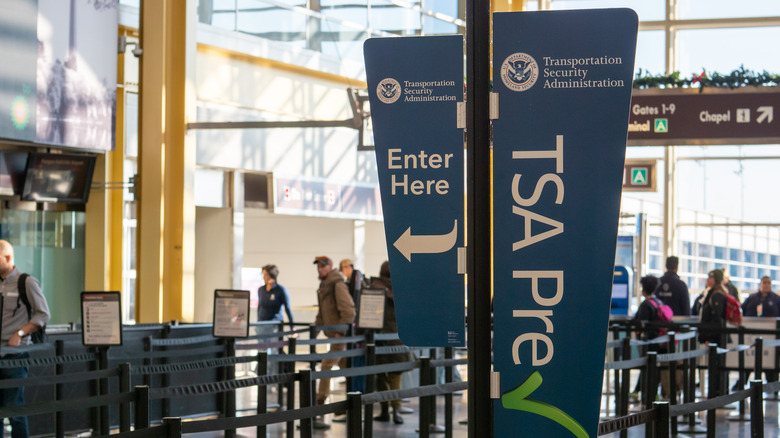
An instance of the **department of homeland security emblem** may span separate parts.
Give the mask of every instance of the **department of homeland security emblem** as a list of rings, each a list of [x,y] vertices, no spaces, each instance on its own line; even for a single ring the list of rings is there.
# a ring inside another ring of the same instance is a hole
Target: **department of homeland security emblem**
[[[535,83],[539,74],[539,68],[537,63],[534,58],[527,54],[518,52],[511,55],[503,61],[500,72],[502,81],[506,87],[514,91],[524,91],[532,87]]]
[[[379,82],[377,89],[377,95],[380,100],[384,103],[390,104],[396,102],[400,98],[401,94],[401,88],[400,83],[396,80],[392,78],[386,78]]]

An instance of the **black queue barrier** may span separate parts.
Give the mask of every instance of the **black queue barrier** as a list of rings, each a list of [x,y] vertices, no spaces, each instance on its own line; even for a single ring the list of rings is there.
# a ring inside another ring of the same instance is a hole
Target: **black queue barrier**
[[[662,369],[665,367],[671,368],[675,366],[676,362],[672,363],[669,361],[685,360],[692,361],[694,355],[698,354],[699,350],[687,351],[684,350],[679,352],[669,349],[670,353],[667,355],[656,355],[656,360],[657,366],[652,367],[656,371],[652,371],[648,368],[648,376],[649,380],[654,373],[657,373],[658,369]],[[719,362],[716,357],[722,357],[726,352],[733,351],[739,352],[738,348],[743,350],[740,351],[746,351],[747,348],[756,348],[756,356],[760,358],[762,355],[761,353],[764,348],[771,348],[780,345],[780,341],[773,341],[767,341],[768,346],[762,342],[757,341],[753,346],[740,346],[730,350],[719,349],[715,349],[716,362]],[[331,373],[327,375],[321,373],[318,377],[335,377],[339,376],[344,377],[352,377],[363,374],[364,375],[371,375],[371,373],[376,372],[376,369],[363,369],[367,367],[356,368],[336,371],[321,372],[324,373]],[[138,394],[140,389],[134,392],[119,391],[119,393],[110,395],[119,398],[112,399],[114,404],[110,409],[115,411],[121,405],[131,403],[139,398]],[[291,355],[281,355],[275,354],[273,358],[274,361],[283,362],[303,361],[307,362],[311,361],[318,362],[326,355],[318,355],[314,356],[310,355],[301,355],[294,358],[280,357],[281,356],[293,356]],[[155,388],[153,389],[149,389],[149,397],[146,399],[157,400],[161,400],[167,397],[172,398],[175,396],[168,392],[160,392],[164,389],[167,390],[171,388]],[[164,350],[153,351],[152,358],[161,359],[168,355],[172,357],[175,354],[180,355],[182,352],[176,353],[176,347],[171,347]],[[710,367],[710,379],[715,379],[714,382],[720,382],[719,374],[727,369],[719,364],[719,363]],[[175,375],[178,374],[173,367],[182,365],[179,363],[170,363],[166,365],[160,364],[160,366],[168,367],[157,373],[158,377],[164,373],[171,375]],[[323,412],[327,413],[331,413],[344,408],[350,404],[346,402],[338,402],[344,404],[342,405],[330,404],[325,407]],[[224,357],[219,359],[227,361],[220,364],[221,368],[234,366],[239,363],[237,358],[228,357]],[[359,349],[354,351],[350,350],[343,352],[339,352],[339,354],[346,354],[342,357],[358,357],[356,355],[367,354],[367,349],[364,351]],[[94,400],[93,400],[80,403],[79,408],[88,407],[86,408],[101,406],[99,401]],[[662,340],[657,342],[671,342],[673,346],[676,344],[675,340],[680,340],[685,334],[678,335],[676,334],[672,334],[664,341]],[[622,351],[630,354],[630,347],[633,341],[620,340],[621,345],[627,342]],[[732,397],[733,401],[737,401],[744,400],[744,397],[740,399],[743,394],[739,393],[731,394],[724,397]],[[212,395],[223,392],[234,391],[240,387],[238,386],[229,386],[222,391],[218,391],[211,393]],[[671,372],[670,375],[670,384],[672,388],[676,388],[676,373]],[[368,397],[372,394],[367,394],[361,398],[367,402],[365,403],[374,403],[378,400]],[[272,379],[264,381],[263,385],[274,384],[278,384],[282,381]],[[630,369],[637,369],[646,366],[646,363],[651,361],[645,356],[645,364],[638,365],[633,365]],[[255,360],[259,362],[262,360],[258,357],[247,357],[240,360],[245,361]],[[186,347],[187,355],[198,350],[198,348],[194,348]],[[612,367],[605,367],[605,369],[620,369],[625,371],[626,367],[620,368],[616,367],[608,363],[607,365]],[[177,343],[189,345],[190,341],[188,340],[176,340]],[[767,385],[768,391],[772,390],[777,391],[777,385],[773,386]],[[302,378],[300,377],[293,377],[293,382],[285,381],[285,384],[294,384],[294,381]],[[226,383],[222,381],[210,382],[214,385],[222,385]],[[717,390],[720,384],[716,383],[711,386],[713,391]],[[620,382],[621,386],[626,384],[629,379],[624,379]],[[134,367],[131,370],[134,376],[138,376],[135,372],[138,368]],[[424,394],[421,396],[426,397],[436,396],[435,394]],[[691,411],[689,410],[680,415],[692,415]],[[285,422],[296,421],[295,419],[290,420],[291,417],[286,417]],[[761,368],[759,364],[756,368],[760,375]],[[433,360],[429,362],[432,367],[436,366]],[[237,425],[227,422],[229,427],[233,427]],[[65,385],[63,382],[54,383],[51,385],[61,384]],[[710,406],[703,410],[709,410],[714,409]],[[720,397],[716,397],[706,401],[716,400]],[[677,406],[673,406],[672,412],[681,412],[673,409]],[[411,367],[414,367],[416,363],[419,367],[418,362],[414,362]],[[228,420],[233,418],[222,418],[219,420]],[[329,340],[323,340],[319,343],[329,342]],[[311,385],[306,384],[303,386],[311,388]],[[352,374],[339,374],[339,373],[348,372]],[[751,418],[755,415],[752,411],[751,414]],[[751,409],[755,408],[755,406],[751,405]],[[140,415],[140,419],[143,419],[143,415]],[[235,380],[229,380],[226,382],[231,382]],[[430,422],[426,423],[420,423],[423,424],[430,424]],[[611,343],[611,348],[615,347]],[[43,347],[51,349],[51,346],[47,347]],[[312,377],[317,377],[313,373]],[[309,413],[317,411],[315,409]],[[689,342],[687,344],[695,345]],[[300,399],[303,400],[303,394]],[[441,393],[440,395],[447,394],[445,393]],[[52,364],[55,362],[51,362],[48,364]],[[682,407],[686,405],[678,405]],[[311,408],[319,408],[315,406]],[[136,423],[138,423],[138,419],[137,417]],[[265,377],[272,377],[270,376],[262,376]],[[750,391],[753,391],[752,386]],[[175,397],[180,397],[177,394]],[[135,406],[138,410],[138,405]],[[234,361],[231,363],[227,362]],[[421,409],[423,405],[421,404]],[[425,373],[420,374],[424,375]]]

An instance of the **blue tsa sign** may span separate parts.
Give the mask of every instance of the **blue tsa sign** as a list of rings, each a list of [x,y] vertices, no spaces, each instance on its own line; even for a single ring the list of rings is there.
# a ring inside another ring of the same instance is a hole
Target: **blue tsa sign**
[[[596,438],[610,301],[638,21],[631,9],[606,9],[602,10],[550,11],[494,14],[494,91],[498,96],[498,118],[493,122],[494,154],[494,369],[498,374],[501,398],[494,405],[494,428],[498,431],[520,431],[519,436]]]
[[[464,217],[464,141],[458,114],[463,108],[463,36],[381,38],[368,40],[363,44],[385,229],[392,280],[395,307],[400,339],[409,346],[463,346],[465,339],[465,289],[462,269]]]

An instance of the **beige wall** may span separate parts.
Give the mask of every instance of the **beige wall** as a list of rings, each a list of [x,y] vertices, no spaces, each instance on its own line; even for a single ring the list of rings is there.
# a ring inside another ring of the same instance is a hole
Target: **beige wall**
[[[231,213],[230,209],[220,208],[196,207],[196,216],[195,272],[194,277],[195,297],[194,322],[213,322],[213,298],[215,289],[232,289],[231,275],[232,251],[231,244],[232,240]]]
[[[343,258],[355,258],[354,240],[355,221],[351,220],[278,215],[262,210],[248,209],[245,213],[245,243],[244,266],[258,268],[270,263],[277,265],[280,272],[277,282],[287,288],[290,294],[296,320],[303,322],[312,322],[316,303],[316,292],[319,282],[313,262],[314,256],[325,255],[331,258],[336,265]],[[378,222],[366,222],[365,245],[365,266],[355,266],[369,275],[376,275],[382,261],[386,260],[386,254],[383,225]]]

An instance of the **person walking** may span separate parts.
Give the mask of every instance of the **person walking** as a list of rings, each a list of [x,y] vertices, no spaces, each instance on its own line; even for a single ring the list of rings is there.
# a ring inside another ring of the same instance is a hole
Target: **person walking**
[[[283,308],[291,325],[294,321],[293,315],[290,304],[290,297],[286,288],[277,282],[277,278],[280,270],[272,263],[262,267],[262,272],[264,283],[258,290],[259,305],[258,314],[258,321],[276,321],[283,322],[284,316],[281,309]]]
[[[333,268],[332,260],[326,256],[317,256],[313,262],[316,266],[320,283],[317,293],[318,305],[318,312],[315,319],[315,326],[351,325],[355,317],[355,306],[344,278],[341,273]],[[317,404],[324,404],[330,393],[330,378],[324,378],[319,380],[316,398]],[[331,370],[337,363],[341,369],[346,368],[346,358],[329,358],[322,360],[320,366],[321,371]],[[347,333],[343,330],[329,330],[324,333],[329,339],[337,339],[342,337]],[[345,343],[330,343],[329,348],[330,353],[343,351],[347,348]],[[318,417],[314,422],[314,429],[329,429],[330,425],[326,424],[323,418]]]

